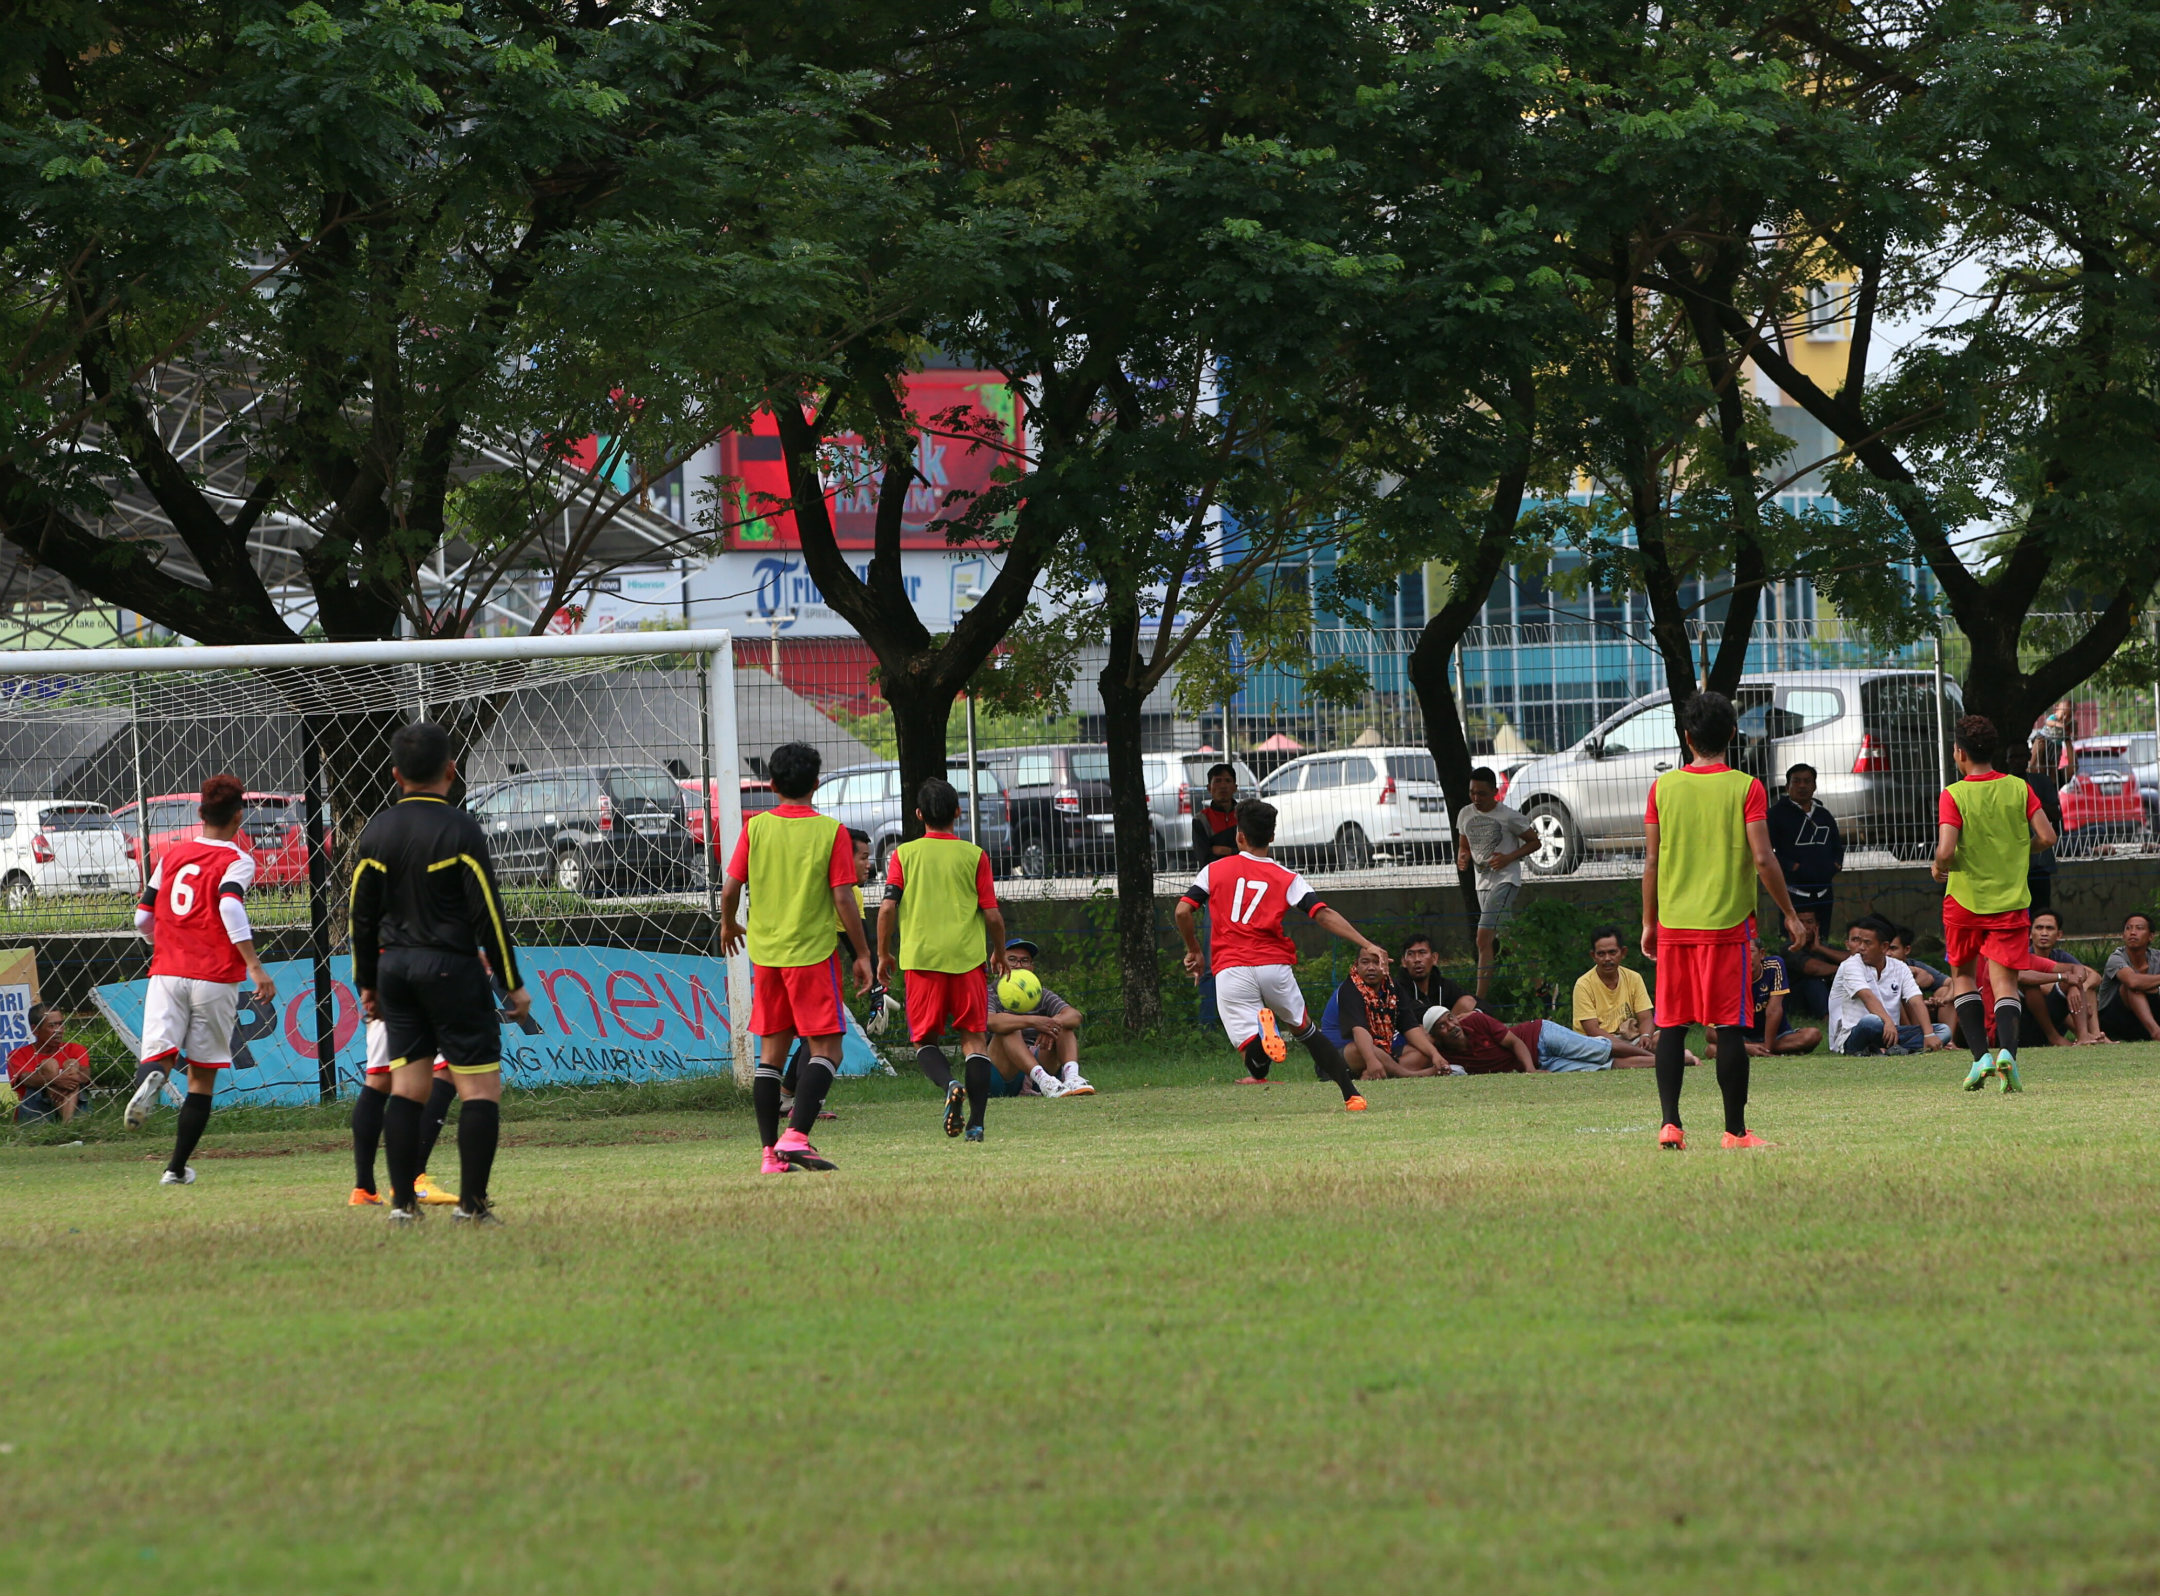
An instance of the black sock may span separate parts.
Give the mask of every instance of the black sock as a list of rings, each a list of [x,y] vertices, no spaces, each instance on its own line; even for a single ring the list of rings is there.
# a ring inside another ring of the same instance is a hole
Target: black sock
[[[1739,1026],[1719,1026],[1715,1032],[1717,1080],[1723,1100],[1726,1132],[1738,1136],[1747,1133],[1746,1110],[1750,1080],[1750,1058],[1746,1051],[1744,1034]]]
[[[1660,1027],[1655,1050],[1655,1071],[1662,1123],[1678,1127],[1682,1124],[1679,1105],[1686,1074],[1686,1054],[1687,1026],[1676,1024]]]
[[[1978,991],[1963,993],[1954,1000],[1954,1012],[1959,1033],[1970,1050],[1972,1058],[1977,1062],[1989,1049],[1986,1037],[1986,1001]]]
[[[392,1205],[409,1209],[415,1202],[415,1182],[420,1170],[419,1155],[424,1107],[420,1101],[394,1094],[385,1106],[382,1131],[383,1148],[392,1187]]]
[[[499,1141],[500,1106],[498,1102],[475,1098],[461,1106],[457,1141],[461,1165],[460,1205],[468,1212],[477,1213],[486,1205],[492,1166]]]
[[[918,1065],[925,1077],[942,1093],[948,1092],[953,1081],[953,1077],[948,1059],[941,1049],[934,1045],[924,1045],[918,1049],[917,1057]]]
[[[836,1074],[836,1064],[822,1056],[810,1056],[804,1062],[800,1071],[793,1112],[790,1123],[792,1129],[807,1136],[812,1129]]]
[[[351,1120],[356,1188],[371,1193],[376,1193],[375,1164],[381,1139],[388,1093],[364,1084],[356,1097]]]
[[[2019,1042],[2021,1003],[2017,997],[1997,999],[1994,1012],[1997,1040],[2001,1050],[2015,1056]]]
[[[418,1170],[424,1172],[428,1169],[433,1152],[445,1123],[450,1108],[457,1098],[456,1088],[446,1076],[437,1076],[432,1079],[430,1096],[424,1108]]]
[[[991,1089],[991,1078],[994,1067],[986,1055],[969,1054],[964,1061],[964,1075],[969,1106],[968,1125],[973,1128],[982,1128]]]
[[[784,1094],[792,1094],[798,1092],[799,1070],[800,1064],[808,1055],[808,1046],[806,1042],[798,1041],[785,1064],[781,1079],[782,1090]]]
[[[1243,1050],[1243,1055],[1252,1077],[1261,1080],[1268,1078],[1272,1063],[1266,1054],[1260,1038],[1256,1036],[1248,1041]]]
[[[1320,1028],[1308,1020],[1307,1028],[1297,1035],[1312,1054],[1316,1070],[1321,1077],[1336,1082],[1346,1102],[1358,1094],[1356,1085],[1349,1075],[1346,1064],[1339,1050]]]
[[[212,1101],[211,1094],[190,1090],[178,1114],[175,1147],[167,1169],[175,1175],[185,1175],[188,1160],[196,1147],[209,1119]]]
[[[760,1066],[755,1071],[752,1090],[753,1104],[762,1146],[772,1148],[778,1140],[781,1114],[780,1103],[782,1089],[779,1071]]]

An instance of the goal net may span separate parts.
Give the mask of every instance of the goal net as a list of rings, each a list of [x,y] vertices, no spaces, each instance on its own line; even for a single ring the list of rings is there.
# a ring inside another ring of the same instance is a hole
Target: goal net
[[[0,656],[0,1046],[28,1044],[30,1005],[47,1004],[93,1056],[88,1112],[117,1114],[132,1072],[147,985],[148,948],[132,924],[140,883],[167,848],[200,832],[196,798],[206,775],[230,772],[248,791],[241,841],[257,859],[248,911],[277,992],[269,1003],[243,996],[227,1102],[298,1106],[351,1095],[364,1073],[366,1036],[349,960],[347,844],[395,795],[387,744],[397,728],[425,718],[449,730],[462,782],[454,793],[484,829],[532,1008],[522,1024],[504,1018],[505,1087],[565,1093],[713,1077],[748,1083],[748,962],[721,956],[718,914],[721,873],[745,814],[772,805],[763,758],[779,741],[811,741],[833,768],[860,746],[816,705],[737,657],[726,632],[673,632],[248,649],[157,648]],[[859,1031],[845,1049],[852,1074],[882,1066]]]

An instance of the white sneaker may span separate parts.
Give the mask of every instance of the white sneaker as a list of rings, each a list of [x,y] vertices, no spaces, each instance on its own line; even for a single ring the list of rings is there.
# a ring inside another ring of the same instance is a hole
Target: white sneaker
[[[158,1094],[167,1083],[168,1075],[165,1070],[152,1070],[141,1082],[128,1102],[124,1114],[124,1122],[129,1129],[141,1129],[155,1105]]]
[[[1085,1079],[1076,1072],[1064,1079],[1063,1085],[1064,1095],[1095,1095],[1096,1089]]]
[[[1064,1084],[1038,1067],[1031,1076],[1041,1095],[1047,1098],[1056,1098],[1066,1095],[1067,1089]]]
[[[183,1175],[176,1175],[168,1169],[161,1175],[160,1186],[183,1186],[195,1183],[197,1174],[191,1166],[187,1166]]]

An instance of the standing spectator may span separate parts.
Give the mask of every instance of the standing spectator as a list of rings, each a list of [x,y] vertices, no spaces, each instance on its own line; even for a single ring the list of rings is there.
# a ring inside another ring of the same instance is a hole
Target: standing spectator
[[[2069,700],[2061,700],[2034,726],[2028,744],[2028,761],[2024,779],[2040,802],[2042,810],[2057,837],[2064,831],[2058,784],[2074,773],[2076,761],[2073,732],[2075,716]],[[2056,848],[2052,845],[2031,851],[2027,867],[2027,882],[2032,914],[2052,906],[2052,885],[2057,869]]]
[[[1192,845],[1197,868],[1217,859],[1232,857],[1238,852],[1236,837],[1237,774],[1234,766],[1224,761],[1211,766],[1207,774],[1207,802],[1195,812],[1192,825]]]
[[[1785,793],[1770,807],[1766,817],[1772,849],[1785,876],[1788,892],[1797,910],[1814,910],[1818,926],[1833,925],[1834,879],[1843,869],[1845,845],[1835,817],[1815,799],[1817,772],[1813,766],[1800,762],[1787,770]]]
[[[1813,1026],[1795,1026],[1784,1011],[1789,988],[1784,961],[1779,955],[1763,953],[1759,942],[1751,950],[1753,1021],[1742,1030],[1750,1057],[1796,1055],[1811,1052],[1822,1041],[1822,1030]]]
[[[1585,1035],[1610,1037],[1655,1051],[1657,1035],[1653,1000],[1640,974],[1624,965],[1625,946],[1622,932],[1616,927],[1605,927],[1594,933],[1592,946],[1593,968],[1575,981],[1573,992],[1574,1027]],[[1700,1062],[1691,1052],[1684,1059],[1691,1066]]]
[[[1321,1016],[1321,1028],[1342,1051],[1354,1075],[1363,1080],[1429,1076],[1449,1072],[1422,1022],[1423,1011],[1410,1011],[1390,976],[1385,951],[1374,945],[1358,950],[1351,975],[1332,994]]]
[[[1918,989],[1906,965],[1888,956],[1887,946],[1894,928],[1872,914],[1849,925],[1847,943],[1851,951],[1832,984],[1829,1019],[1831,1051],[1848,1056],[1940,1050],[1950,1039],[1950,1027],[1930,1023]]]
[[[1077,1058],[1083,1013],[1044,985],[1035,1008],[1021,1015],[1008,1012],[997,994],[997,981],[986,975],[990,1057],[1000,1076],[1016,1089],[1004,1095],[1017,1095],[1023,1086],[1031,1083],[1039,1095],[1052,1098],[1068,1095],[1095,1095],[1095,1089],[1080,1073]],[[1021,937],[1006,941],[1007,970],[1035,971],[1039,952],[1036,944]]]
[[[1470,787],[1472,802],[1461,810],[1455,821],[1458,873],[1475,867],[1480,916],[1477,929],[1478,967],[1476,994],[1481,1003],[1489,998],[1490,981],[1496,964],[1499,934],[1513,918],[1522,882],[1521,861],[1537,849],[1537,840],[1531,821],[1518,810],[1498,802],[1498,778],[1492,769],[1481,766],[1472,771]]]
[[[1444,1059],[1468,1073],[1584,1072],[1615,1068],[1647,1068],[1655,1063],[1650,1051],[1609,1037],[1589,1037],[1551,1021],[1535,1020],[1507,1025],[1478,1010],[1459,1016],[1451,1013],[1436,1017],[1431,1031]]]
[[[81,1095],[92,1078],[87,1050],[79,1043],[63,1041],[64,1020],[50,1004],[32,1004],[27,1015],[33,1040],[12,1050],[6,1061],[8,1083],[19,1096],[14,1118],[19,1125],[72,1120],[78,1111]]]
[[[2067,1045],[2062,1029],[2070,1028],[2075,1045],[2095,1045],[2113,1041],[2101,1031],[2095,1014],[2101,975],[2061,945],[2061,922],[2053,910],[2039,910],[2032,914],[2031,951],[2053,964],[2053,972],[2020,971],[2020,994],[2025,1010],[2051,1046]]]
[[[1803,942],[1789,941],[1785,961],[1790,993],[1798,1009],[1806,1013],[1828,1016],[1830,986],[1843,960],[1826,946],[1823,934],[1824,923],[1811,910],[1801,909],[1797,914],[1807,939]]]
[[[2160,989],[2160,971],[2153,970],[2150,952],[2154,929],[2149,915],[2135,910],[2124,920],[2120,946],[2110,954],[2103,967],[2097,1017],[2101,1030],[2113,1040],[2131,1042],[2160,1040],[2160,1022],[2153,1013],[2153,994]]]

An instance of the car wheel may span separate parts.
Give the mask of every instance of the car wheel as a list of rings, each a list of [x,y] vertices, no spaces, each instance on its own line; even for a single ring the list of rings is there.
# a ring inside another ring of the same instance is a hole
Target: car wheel
[[[555,858],[554,883],[559,890],[580,896],[587,895],[591,882],[591,873],[582,850],[575,847],[561,849]]]
[[[9,875],[4,884],[0,884],[0,903],[7,911],[20,913],[28,909],[36,896],[34,885],[28,877],[19,873]]]
[[[1582,862],[1583,846],[1580,833],[1565,806],[1554,800],[1543,800],[1531,805],[1526,814],[1537,838],[1537,847],[1525,861],[1531,873],[1543,876],[1569,875],[1575,872]]]
[[[1167,872],[1169,868],[1169,849],[1166,840],[1160,832],[1156,832],[1153,837],[1153,866],[1155,873],[1159,875]]]
[[[1024,878],[1040,880],[1049,878],[1051,871],[1051,864],[1047,848],[1040,836],[1030,833],[1023,836],[1019,844],[1018,865],[1019,873]]]
[[[1355,871],[1370,869],[1373,863],[1373,851],[1370,843],[1361,829],[1353,824],[1345,824],[1336,834],[1333,852],[1337,867],[1344,870]]]
[[[892,839],[888,838],[878,843],[873,864],[873,879],[882,883],[886,878],[888,868],[895,849]]]

